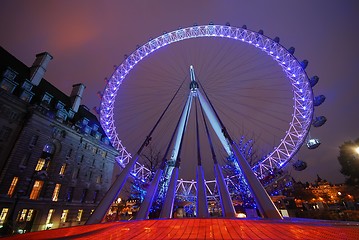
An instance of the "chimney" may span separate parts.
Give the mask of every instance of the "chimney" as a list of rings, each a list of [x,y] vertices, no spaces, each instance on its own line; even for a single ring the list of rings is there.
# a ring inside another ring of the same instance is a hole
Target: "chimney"
[[[46,71],[47,66],[50,60],[54,59],[53,58],[49,53],[45,52],[44,52],[36,55],[36,58],[33,64],[30,69],[30,80],[33,85],[38,86]]]
[[[80,83],[72,86],[73,87],[72,90],[70,97],[70,102],[71,100],[72,107],[71,107],[74,112],[77,112],[79,108],[81,101],[83,93],[86,87],[84,84]]]

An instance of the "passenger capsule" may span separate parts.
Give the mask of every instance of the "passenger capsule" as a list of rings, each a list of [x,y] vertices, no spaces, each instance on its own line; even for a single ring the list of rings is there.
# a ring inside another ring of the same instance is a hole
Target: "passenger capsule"
[[[309,80],[311,87],[313,87],[318,83],[319,79],[319,77],[318,76],[314,76]]]
[[[325,101],[326,97],[324,95],[320,95],[315,97],[313,102],[314,106],[318,106],[320,105]]]
[[[306,70],[306,68],[308,64],[308,60],[303,60],[300,64],[304,70],[305,68]]]
[[[290,47],[288,50],[289,53],[293,55],[295,51],[295,48],[294,47]]]
[[[307,163],[303,161],[299,160],[297,160],[293,165],[294,170],[298,171],[302,171],[307,168]]]
[[[309,150],[310,149],[316,149],[321,144],[319,140],[320,139],[311,138],[313,139],[309,139],[306,144]]]
[[[314,127],[319,127],[323,125],[327,120],[326,117],[322,116],[320,116],[316,117],[313,121],[313,123],[312,123]]]

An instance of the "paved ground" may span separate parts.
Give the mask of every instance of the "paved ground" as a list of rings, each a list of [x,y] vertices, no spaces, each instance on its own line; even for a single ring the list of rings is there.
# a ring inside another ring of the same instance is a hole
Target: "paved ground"
[[[310,220],[290,219],[279,221],[256,219],[249,220],[245,219],[171,219],[167,220],[151,220],[120,222],[90,225],[58,229],[36,232],[13,236],[5,239],[94,239],[98,240],[103,239],[184,239],[312,239],[310,240],[318,239],[322,240],[339,239],[359,239],[359,223],[355,222],[344,222],[322,221]]]

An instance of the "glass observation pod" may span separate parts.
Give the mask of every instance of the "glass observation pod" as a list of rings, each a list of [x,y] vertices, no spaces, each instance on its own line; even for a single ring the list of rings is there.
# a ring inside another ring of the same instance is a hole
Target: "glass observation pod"
[[[319,77],[318,76],[314,76],[309,80],[311,87],[313,87],[318,83],[319,79]]]
[[[313,119],[313,123],[312,123],[314,127],[319,127],[323,125],[327,120],[326,117],[322,116],[319,116]]]
[[[307,168],[307,163],[301,160],[297,160],[294,164],[293,162],[293,166],[294,170],[299,171],[301,171]]]
[[[313,102],[314,106],[318,106],[320,105],[325,101],[326,97],[324,95],[320,95],[315,97]]]
[[[321,143],[320,143],[319,139],[312,138],[308,140],[306,144],[308,148],[309,149],[314,149],[318,147]]]

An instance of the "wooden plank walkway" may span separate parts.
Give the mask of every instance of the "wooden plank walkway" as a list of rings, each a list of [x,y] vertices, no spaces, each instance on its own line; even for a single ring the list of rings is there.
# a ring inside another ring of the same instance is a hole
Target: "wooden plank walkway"
[[[346,222],[299,219],[283,220],[247,219],[224,219],[220,218],[202,219],[196,219],[164,219],[133,221],[107,223],[65,228],[35,232],[12,236],[4,239],[91,239],[95,240],[106,239],[177,239],[306,239],[317,240],[359,239],[359,223],[355,222]]]

